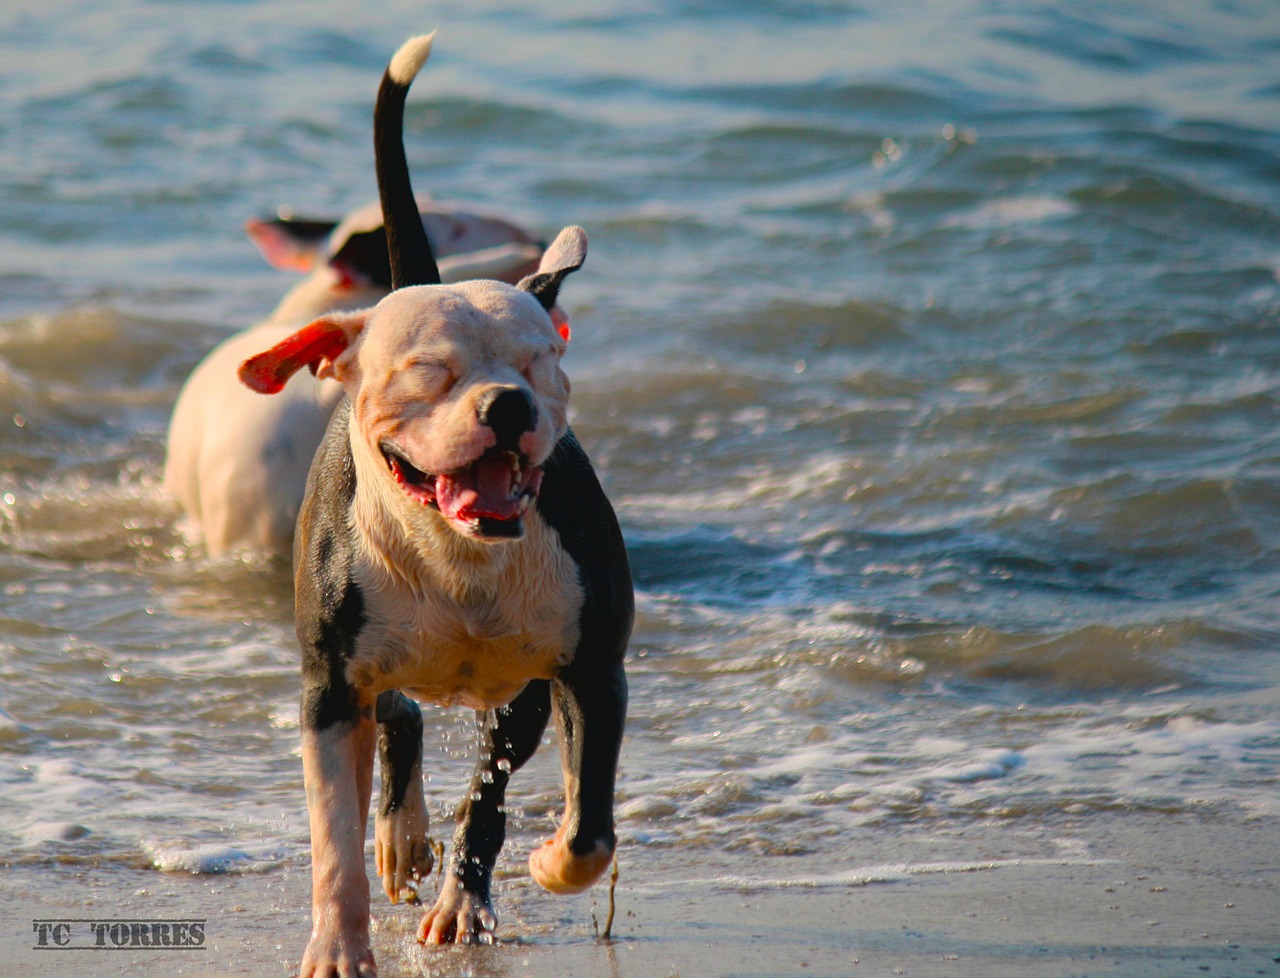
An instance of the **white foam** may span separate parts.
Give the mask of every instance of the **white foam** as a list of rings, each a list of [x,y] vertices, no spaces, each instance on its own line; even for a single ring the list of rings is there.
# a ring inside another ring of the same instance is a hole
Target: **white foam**
[[[280,701],[268,711],[268,721],[273,729],[288,730],[298,729],[300,725],[298,696],[294,695],[285,700]]]
[[[1182,793],[1196,781],[1204,782],[1197,792],[1207,791],[1218,800],[1244,800],[1224,783],[1227,768],[1243,768],[1254,746],[1270,743],[1273,751],[1280,736],[1280,725],[1272,723],[1216,723],[1190,716],[1175,716],[1162,723],[1147,721],[1140,725],[1133,722],[1081,724],[1024,750],[1028,765],[1049,774],[1062,772],[1086,760],[1094,770],[1104,765],[1112,769],[1117,788],[1126,788],[1140,797],[1160,792]]]
[[[978,230],[991,229],[1038,223],[1053,219],[1074,215],[1080,209],[1071,201],[1063,197],[1028,195],[993,199],[971,210],[949,217],[943,222],[943,226]]]
[[[1044,859],[1000,859],[976,861],[949,861],[871,865],[831,873],[791,877],[767,877],[727,875],[711,878],[665,881],[654,889],[663,889],[691,885],[707,885],[721,889],[812,889],[865,886],[878,883],[899,882],[922,876],[987,871],[1005,868],[1030,867],[1107,865],[1113,861],[1072,857]],[[636,889],[646,889],[642,884]]]
[[[814,689],[831,685],[829,675],[800,656],[789,667],[788,682],[776,684],[776,699],[744,713],[715,714],[700,730],[665,737],[662,749],[672,755],[668,764],[650,764],[635,781],[624,782],[619,816],[631,838],[669,845],[708,844],[770,834],[786,822],[788,837],[803,845],[821,846],[830,833],[879,824],[886,816],[944,820],[954,815],[1036,819],[1045,812],[1116,808],[1199,811],[1232,809],[1252,820],[1280,813],[1280,798],[1259,772],[1273,770],[1280,750],[1280,723],[1224,722],[1181,713],[1177,703],[1161,702],[1157,710],[1117,710],[1112,703],[1031,710],[1002,732],[987,727],[982,709],[936,723],[939,733],[903,737],[902,717],[819,719],[798,723],[796,710],[829,714],[833,703],[815,692],[806,707],[805,683]],[[706,764],[706,744],[739,760],[731,772]],[[856,882],[867,873],[862,869],[840,875],[841,882]],[[679,689],[660,711],[680,711]],[[754,672],[744,671],[740,686],[748,688]],[[812,879],[786,885],[817,885]]]
[[[1022,754],[1011,750],[982,751],[978,758],[960,763],[943,766],[930,771],[926,776],[927,780],[937,780],[958,783],[971,783],[980,781],[1000,779],[1025,765],[1027,761]]]
[[[144,842],[143,848],[151,858],[153,867],[164,872],[186,872],[198,875],[238,874],[263,871],[281,862],[288,856],[282,848],[263,846],[246,849],[228,845],[210,845],[191,847],[156,845]]]

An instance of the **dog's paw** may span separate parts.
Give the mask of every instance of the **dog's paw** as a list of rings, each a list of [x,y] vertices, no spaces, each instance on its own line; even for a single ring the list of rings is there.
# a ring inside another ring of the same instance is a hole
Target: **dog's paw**
[[[317,930],[313,935],[304,955],[299,971],[299,978],[376,978],[376,968],[372,951],[367,936],[359,936],[347,933],[328,933]]]
[[[378,814],[375,820],[375,869],[391,902],[396,904],[402,897],[408,904],[418,903],[417,882],[428,877],[434,864],[432,849],[428,836],[428,818],[424,807],[420,804],[406,806],[388,814]]]
[[[594,884],[607,870],[611,862],[614,850],[605,841],[599,841],[594,849],[584,855],[574,855],[564,838],[563,824],[554,837],[529,854],[529,869],[532,877],[543,889],[556,894],[572,894],[584,891]]]
[[[464,890],[453,875],[448,875],[436,903],[424,916],[419,926],[418,942],[430,945],[451,943],[491,945],[497,943],[496,934],[497,918],[488,899]]]

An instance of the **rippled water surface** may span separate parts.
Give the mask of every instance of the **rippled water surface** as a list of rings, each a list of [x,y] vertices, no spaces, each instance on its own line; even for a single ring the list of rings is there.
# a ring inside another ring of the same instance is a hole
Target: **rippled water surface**
[[[1249,831],[1275,920],[1280,914],[1280,11],[1273,3],[720,2],[412,3],[155,2],[9,4],[0,14],[0,846],[0,887],[67,886],[66,866],[107,880],[136,870],[305,876],[308,854],[296,715],[297,684],[288,569],[259,557],[208,559],[158,489],[168,414],[184,377],[214,342],[266,314],[291,280],[261,264],[240,225],[279,206],[333,217],[374,197],[369,131],[372,96],[384,61],[404,36],[440,26],[436,52],[410,98],[406,138],[418,188],[508,214],[547,234],[575,222],[591,234],[591,259],[563,294],[573,320],[574,423],[624,522],[640,606],[630,665],[632,705],[617,806],[629,875],[638,887],[686,876],[824,887],[877,879],[877,865],[935,859],[922,839],[949,839],[957,861],[1098,856],[1094,827],[1156,817]],[[427,711],[428,801],[443,836],[471,762],[470,717]],[[501,872],[513,878],[559,806],[558,767],[549,749],[510,792],[514,824]],[[279,936],[281,962],[300,950],[302,934]]]

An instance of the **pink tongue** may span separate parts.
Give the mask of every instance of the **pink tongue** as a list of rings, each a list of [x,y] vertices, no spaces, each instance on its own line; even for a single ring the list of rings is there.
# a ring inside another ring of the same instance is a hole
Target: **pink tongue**
[[[511,468],[507,456],[493,456],[480,459],[468,469],[453,473],[439,475],[436,480],[436,502],[445,518],[468,521],[483,517],[500,520],[511,520],[519,516],[518,497],[512,498],[513,481]]]

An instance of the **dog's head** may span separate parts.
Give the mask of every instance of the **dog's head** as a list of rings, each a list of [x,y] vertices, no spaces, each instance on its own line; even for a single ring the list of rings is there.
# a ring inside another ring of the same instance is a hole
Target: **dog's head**
[[[541,486],[542,468],[567,427],[569,384],[559,364],[568,342],[568,323],[555,303],[562,278],[582,265],[586,252],[586,233],[576,227],[564,229],[544,255],[536,273],[513,286],[493,281],[471,281],[454,285],[414,286],[394,291],[370,310],[323,316],[239,367],[242,382],[261,393],[275,393],[303,366],[343,384],[352,403],[352,438],[362,440],[361,456],[380,459],[376,477],[395,485],[399,504],[436,511],[457,534],[483,540],[513,539],[523,535],[522,516]]]
[[[352,211],[341,222],[296,217],[286,210],[273,219],[254,219],[246,222],[245,231],[271,266],[307,274],[281,302],[274,315],[279,320],[304,320],[334,309],[353,309],[373,304],[392,289],[386,234],[379,205],[375,202]],[[442,282],[457,282],[477,278],[493,278],[514,284],[537,268],[542,246],[530,233],[508,221],[418,196],[418,213],[438,261]]]

